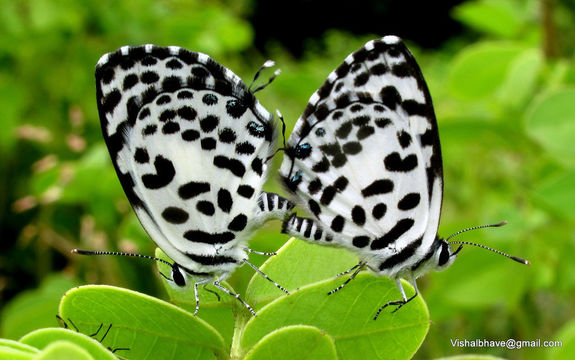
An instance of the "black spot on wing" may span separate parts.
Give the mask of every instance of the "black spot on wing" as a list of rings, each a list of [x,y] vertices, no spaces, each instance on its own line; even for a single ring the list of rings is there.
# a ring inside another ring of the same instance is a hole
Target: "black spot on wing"
[[[362,206],[356,205],[352,210],[351,214],[353,222],[357,225],[360,226],[364,225],[366,220],[366,215],[364,210]]]
[[[311,198],[308,202],[308,206],[311,212],[317,217],[321,213],[321,209],[318,203],[316,202],[312,199]]]
[[[362,248],[366,247],[369,243],[370,239],[368,236],[357,236],[353,238],[352,242],[353,246],[357,247],[358,248]]]
[[[144,148],[137,148],[134,154],[134,160],[138,163],[142,164],[150,162],[149,161],[149,155],[146,149]]]
[[[198,201],[196,205],[196,209],[203,214],[209,216],[213,216],[215,212],[215,208],[212,202],[203,200],[202,201]]]
[[[371,247],[372,250],[376,250],[384,248],[388,246],[394,242],[411,228],[414,224],[414,220],[409,218],[398,220],[398,222],[386,234],[372,242]]]
[[[345,222],[344,218],[340,215],[337,215],[332,221],[330,226],[333,231],[337,233],[340,233],[343,229]]]
[[[181,224],[186,222],[189,218],[189,214],[184,210],[180,208],[176,207],[168,207],[163,210],[163,211],[161,215],[167,222],[174,224]]]
[[[393,152],[385,157],[384,162],[385,168],[390,171],[407,172],[412,170],[417,167],[418,163],[417,158],[415,154],[411,154],[405,157],[406,158],[402,158],[398,152]]]
[[[228,225],[228,229],[232,231],[236,231],[236,232],[244,230],[247,224],[247,220],[248,220],[247,216],[243,214],[238,214],[240,215],[235,216],[232,220]]]
[[[245,173],[246,169],[242,162],[236,159],[229,158],[223,155],[219,155],[214,157],[213,164],[217,167],[229,170],[233,174],[238,177],[242,177]]]
[[[380,219],[385,215],[387,208],[386,204],[382,203],[379,203],[375,205],[372,210],[372,215],[375,219],[379,220]]]
[[[210,184],[206,182],[196,182],[192,181],[180,186],[178,190],[178,194],[182,199],[186,200],[197,196],[200,194],[210,191]]]
[[[251,198],[255,191],[256,190],[252,187],[248,185],[239,185],[237,191],[238,195],[239,195],[246,198]]]
[[[197,113],[194,109],[189,106],[183,106],[177,110],[177,113],[179,117],[186,120],[191,121],[195,119],[197,115]]]
[[[400,104],[402,100],[400,95],[396,87],[392,86],[384,86],[380,92],[380,94],[381,102],[387,107],[392,110],[395,110],[397,105]]]
[[[228,213],[229,213],[233,205],[233,202],[232,197],[229,191],[225,189],[221,188],[218,192],[217,198],[218,206],[223,212]]]
[[[381,179],[373,181],[370,185],[361,190],[364,197],[374,196],[375,195],[388,193],[392,191],[394,187],[393,182],[388,179]]]
[[[401,210],[410,210],[414,208],[419,204],[421,196],[417,193],[410,193],[406,195],[398,202],[398,208]]]
[[[199,230],[190,230],[184,233],[184,238],[190,241],[198,243],[215,244],[224,244],[229,242],[235,239],[235,235],[231,232],[215,233],[209,233]]]
[[[183,131],[181,134],[182,139],[186,141],[193,141],[197,140],[200,136],[200,134],[197,130],[191,129],[190,129]]]
[[[172,162],[160,155],[157,155],[154,161],[154,166],[157,174],[146,174],[141,177],[142,181],[145,187],[149,189],[158,189],[167,186],[173,179],[175,175],[175,169]]]
[[[310,182],[308,186],[308,190],[309,194],[313,195],[319,191],[320,189],[321,191],[322,185],[321,180],[318,178],[316,178]]]

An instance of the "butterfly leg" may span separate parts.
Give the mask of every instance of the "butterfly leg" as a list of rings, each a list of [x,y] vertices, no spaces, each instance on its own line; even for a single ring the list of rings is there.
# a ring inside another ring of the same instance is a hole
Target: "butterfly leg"
[[[246,260],[242,261],[247,264],[259,274],[276,286],[278,288],[284,292],[289,295],[289,292],[283,287],[270,278],[268,275],[263,272],[256,266],[251,263],[246,259]]]
[[[239,294],[234,293],[223,286],[219,283],[224,279],[217,279],[217,280],[213,282],[213,285],[222,291],[229,295],[234,297],[239,301],[251,312],[253,316],[257,316],[256,313],[253,308],[242,299],[239,295]]]
[[[410,281],[414,287],[415,291],[414,295],[408,298],[407,297],[404,290],[402,286],[401,279],[396,277],[396,284],[402,296],[402,300],[391,301],[380,307],[374,318],[375,321],[377,319],[382,310],[388,306],[398,306],[391,312],[394,313],[397,311],[403,306],[412,300],[417,296],[419,292],[416,283],[415,278]]]
[[[330,295],[340,290],[352,280],[356,277],[358,273],[362,270],[366,263],[362,262],[358,263],[358,264],[346,271],[336,275],[336,277],[342,276],[347,274],[354,270],[355,270],[352,274],[346,281],[336,288],[327,293]]]
[[[199,301],[198,286],[209,282],[212,280],[209,278],[207,278],[194,283],[194,293],[196,304],[195,310],[193,315],[195,316],[198,313],[199,309]]]
[[[243,250],[247,252],[252,253],[259,255],[266,256],[273,256],[277,255],[277,252],[262,252],[258,251],[248,248],[243,248]]]

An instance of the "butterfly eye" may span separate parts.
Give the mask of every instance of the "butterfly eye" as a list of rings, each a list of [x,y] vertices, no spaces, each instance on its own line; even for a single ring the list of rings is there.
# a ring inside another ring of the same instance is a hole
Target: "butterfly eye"
[[[446,264],[449,260],[450,256],[450,252],[447,243],[442,243],[442,244],[439,257],[438,266],[442,266]]]
[[[172,269],[172,279],[177,286],[182,287],[186,286],[186,282],[185,277],[178,266],[174,265]]]

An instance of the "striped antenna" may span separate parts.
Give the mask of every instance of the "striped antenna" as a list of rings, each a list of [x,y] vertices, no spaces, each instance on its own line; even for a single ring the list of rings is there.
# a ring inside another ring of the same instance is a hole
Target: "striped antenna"
[[[506,225],[508,221],[504,221],[499,223],[479,226],[469,228],[461,230],[449,236],[446,240],[449,244],[461,244],[460,246],[452,255],[456,254],[460,251],[462,247],[461,245],[471,245],[485,249],[501,255],[511,259],[517,262],[530,266],[532,264],[528,260],[513,256],[498,250],[479,244],[471,242],[465,241],[450,241],[448,240],[460,234],[468,231],[473,230],[491,227],[498,227]]]
[[[173,267],[174,265],[167,261],[162,259],[146,255],[131,253],[114,252],[106,251],[95,251],[76,249],[72,249],[71,252],[81,255],[109,255],[124,256],[128,256],[142,258],[152,260],[159,261]]]

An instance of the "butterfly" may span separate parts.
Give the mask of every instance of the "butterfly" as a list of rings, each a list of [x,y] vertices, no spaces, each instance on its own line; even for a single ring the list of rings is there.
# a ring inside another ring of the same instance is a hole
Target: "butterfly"
[[[276,218],[283,219],[294,206],[291,202],[273,193],[261,192],[269,170],[266,161],[275,151],[276,128],[272,116],[253,95],[265,85],[252,90],[234,73],[205,54],[174,47],[142,46],[126,46],[102,56],[96,67],[97,101],[103,134],[115,169],[125,193],[143,227],[154,242],[173,261],[170,279],[176,286],[184,287],[193,279],[196,303],[195,313],[199,311],[198,285],[209,283],[239,300],[255,315],[254,310],[237,295],[220,284],[238,267],[245,263],[274,283],[278,288],[287,293],[285,289],[270,279],[248,260],[247,252],[257,252],[246,247],[250,234],[265,221]],[[254,77],[254,83],[264,68],[273,66],[273,62],[266,62]],[[133,254],[123,254],[144,257],[148,256]],[[83,255],[87,251],[76,250]]]
[[[437,124],[430,94],[420,69],[413,56],[397,36],[386,36],[380,39],[367,42],[362,48],[348,56],[342,64],[328,76],[327,80],[311,97],[303,114],[298,120],[288,141],[280,171],[282,182],[298,203],[311,213],[314,218],[302,218],[294,214],[284,221],[282,232],[311,243],[347,248],[359,256],[359,263],[343,274],[354,271],[348,280],[330,293],[339,290],[366,267],[375,274],[395,279],[402,299],[387,303],[379,309],[375,317],[387,306],[395,304],[397,310],[418,295],[416,279],[431,270],[443,270],[452,264],[463,244],[478,245],[473,243],[448,241],[437,236],[442,203],[443,173],[441,152]],[[402,286],[401,277],[407,280],[414,286],[415,294],[408,299]],[[450,244],[461,244],[457,250],[451,251]],[[528,261],[503,254],[523,263]],[[483,227],[504,225],[500,223]]]

